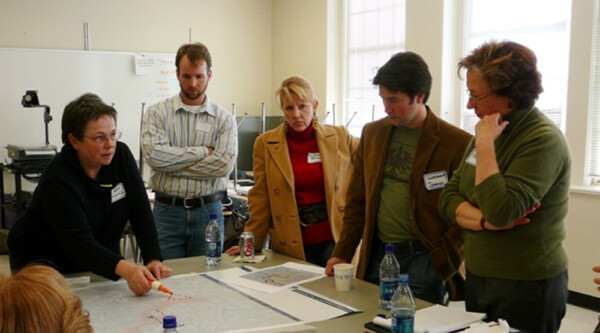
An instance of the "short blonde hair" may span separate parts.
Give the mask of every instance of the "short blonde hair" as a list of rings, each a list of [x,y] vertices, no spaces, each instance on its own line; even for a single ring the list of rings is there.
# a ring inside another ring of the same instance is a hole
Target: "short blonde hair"
[[[27,332],[32,333],[84,333],[93,332],[88,314],[83,312],[81,299],[72,292],[63,276],[52,268],[40,265],[32,265],[24,268],[11,277],[0,276],[0,332],[7,333]]]
[[[280,88],[276,92],[276,97],[279,103],[279,106],[282,107],[284,97],[290,99],[292,94],[296,94],[301,100],[305,101],[314,102],[315,100],[314,91],[312,85],[305,79],[301,77],[297,76],[293,76],[284,80],[281,84]]]

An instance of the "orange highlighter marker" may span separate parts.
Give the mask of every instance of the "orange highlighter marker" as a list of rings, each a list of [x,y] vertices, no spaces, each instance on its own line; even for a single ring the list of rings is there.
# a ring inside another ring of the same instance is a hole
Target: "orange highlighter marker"
[[[147,279],[150,285],[153,289],[167,293],[172,295],[174,293],[171,291],[166,287],[161,284],[158,280],[155,280]]]

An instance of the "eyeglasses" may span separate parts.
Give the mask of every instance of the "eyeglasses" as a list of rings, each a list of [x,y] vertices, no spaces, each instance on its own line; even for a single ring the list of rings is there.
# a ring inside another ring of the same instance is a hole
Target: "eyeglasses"
[[[495,92],[491,92],[480,96],[475,96],[471,95],[471,93],[469,89],[467,89],[466,92],[469,99],[471,101],[476,103],[485,98],[493,94]]]
[[[112,141],[116,141],[120,139],[122,135],[122,131],[117,130],[116,131],[112,133],[107,137],[107,136],[103,134],[99,134],[93,137],[87,137],[96,144],[102,144],[109,140]]]

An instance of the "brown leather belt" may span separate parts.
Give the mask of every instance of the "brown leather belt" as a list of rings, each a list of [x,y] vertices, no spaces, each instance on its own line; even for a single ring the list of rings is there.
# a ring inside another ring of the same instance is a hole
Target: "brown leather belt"
[[[170,205],[182,206],[186,208],[195,208],[219,201],[222,199],[223,194],[220,192],[215,194],[214,194],[196,198],[190,198],[170,197],[155,193],[155,201],[165,204]]]

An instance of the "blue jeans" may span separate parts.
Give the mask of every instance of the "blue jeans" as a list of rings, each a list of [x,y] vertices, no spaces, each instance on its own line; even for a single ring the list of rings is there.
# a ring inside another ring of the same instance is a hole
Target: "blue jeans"
[[[331,255],[335,246],[335,242],[332,240],[321,243],[312,245],[308,245],[304,246],[304,250],[305,256],[307,262],[312,263],[319,266],[325,267],[327,262]]]
[[[422,250],[395,256],[400,266],[400,270],[402,274],[408,274],[410,280],[409,284],[412,292],[415,297],[435,304],[445,304],[446,287],[439,273],[431,261],[427,250]],[[382,247],[381,243],[378,239],[374,241],[366,274],[365,280],[372,283],[379,284],[379,266],[385,254]]]
[[[200,256],[205,254],[205,231],[209,221],[210,213],[216,213],[218,217],[218,222],[221,228],[221,248],[223,248],[224,232],[224,220],[221,201],[217,201],[200,207],[188,209],[182,206],[168,205],[159,202],[155,202],[153,209],[161,251],[163,259],[170,259],[195,256]]]

